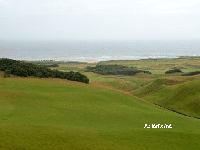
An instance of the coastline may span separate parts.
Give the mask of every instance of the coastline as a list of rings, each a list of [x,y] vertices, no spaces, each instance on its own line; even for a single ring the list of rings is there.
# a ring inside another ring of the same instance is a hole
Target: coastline
[[[101,57],[79,57],[63,58],[26,58],[28,59],[20,58],[14,60],[18,60],[33,61],[62,61],[67,62],[71,61],[78,62],[95,63],[97,63],[101,61],[109,61],[114,60],[112,61],[127,60],[133,60],[131,61],[137,60],[158,59],[172,59],[181,57],[182,56],[177,57],[173,57],[159,56],[147,56],[149,57],[141,56],[143,57],[139,56],[126,56],[116,57],[108,56],[105,56]],[[14,58],[9,58],[12,59]]]
[[[55,59],[49,59],[51,58],[47,59],[24,59],[22,60],[28,61],[58,61],[71,62],[71,61],[76,62],[80,62],[93,63],[97,63],[101,61],[102,60],[92,59],[88,59],[84,58],[86,59],[82,58],[74,58],[62,59],[64,58],[58,59],[59,58]],[[21,60],[23,59],[19,59]]]
[[[25,58],[27,59],[21,58],[22,59],[18,58],[18,59],[13,58],[9,58],[9,59],[25,61],[56,61],[73,62],[79,62],[94,63],[98,63],[102,61],[130,61],[145,60],[152,59],[150,60],[156,59],[154,60],[159,59],[176,59],[193,58],[200,58],[200,56],[180,56],[174,57],[158,56],[142,57],[135,56],[133,57],[134,56],[118,57],[111,57],[107,56],[105,57],[79,57],[63,58]]]
[[[7,58],[16,60],[39,61],[43,60],[64,61],[72,61],[93,63],[95,62],[97,63],[101,61],[120,60],[129,60],[160,59],[164,58],[169,59],[178,58],[181,56],[200,56],[199,49],[200,46],[199,41],[156,41],[158,40],[148,41],[144,40],[140,41],[135,40],[131,41],[70,41],[0,41],[0,52],[1,58]]]

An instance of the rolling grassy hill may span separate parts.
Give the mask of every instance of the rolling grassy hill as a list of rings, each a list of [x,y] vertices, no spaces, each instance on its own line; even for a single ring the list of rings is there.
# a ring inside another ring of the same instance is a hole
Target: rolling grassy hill
[[[165,78],[156,80],[152,83],[144,87],[133,92],[131,93],[133,94],[140,97],[164,107],[185,114],[189,116],[196,117],[200,118],[200,82],[199,78],[200,76],[197,76],[195,80],[195,78],[191,81],[183,82],[171,79],[171,80]]]
[[[107,150],[111,149],[115,150],[150,149],[178,149],[182,150],[195,149],[199,149],[200,129],[200,120],[180,115],[159,107],[146,103],[127,95],[111,90],[96,87],[91,84],[85,84],[69,81],[62,79],[47,79],[25,78],[16,77],[4,78],[0,78],[0,149],[58,149],[62,150],[71,149],[92,149]],[[162,129],[144,128],[145,124],[163,124],[172,125],[172,129]]]

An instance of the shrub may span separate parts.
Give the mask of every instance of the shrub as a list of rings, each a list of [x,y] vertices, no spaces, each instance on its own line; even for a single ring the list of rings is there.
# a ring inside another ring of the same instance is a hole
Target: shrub
[[[183,74],[182,76],[191,76],[200,74],[200,71],[194,71],[196,72],[191,72]]]
[[[172,69],[174,70],[169,70],[164,73],[166,74],[170,74],[177,73],[181,73],[183,72],[179,69]]]
[[[6,77],[10,77],[11,71],[8,69],[5,70],[4,79]]]
[[[13,59],[2,58],[4,59],[0,59],[0,69],[1,71],[5,71],[4,77],[6,77],[10,76],[10,74],[17,76],[25,77],[32,76],[40,78],[58,78],[81,82],[85,83],[89,83],[89,79],[84,75],[78,72],[72,72],[74,71],[67,72],[63,72],[56,70],[52,70],[48,68],[45,66],[28,63],[21,61],[11,60]]]
[[[133,76],[137,74],[138,73],[143,73],[141,72],[145,73],[150,74],[152,73],[148,71],[139,70],[136,68],[130,67],[132,68],[130,68],[126,66],[118,65],[114,64],[116,65],[96,65],[96,67],[93,67],[87,66],[85,71],[89,72],[93,72],[104,75],[124,75]]]

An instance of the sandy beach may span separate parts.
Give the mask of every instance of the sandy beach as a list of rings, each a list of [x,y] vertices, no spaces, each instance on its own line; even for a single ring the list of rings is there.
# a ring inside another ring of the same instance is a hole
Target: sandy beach
[[[64,58],[57,59],[59,58],[55,59],[25,59],[25,61],[62,61],[66,62],[73,61],[80,62],[93,63],[97,63],[101,61],[107,61],[102,59],[87,58],[82,58],[78,57],[80,58],[72,58],[62,59]]]
[[[97,63],[101,61],[118,60],[134,60],[147,59],[151,58],[153,59],[162,58],[166,58],[161,56],[159,57],[149,57],[145,56],[141,57],[137,56],[123,56],[119,57],[113,56],[115,57],[109,56],[103,56],[101,57],[72,57],[66,58],[68,57],[58,58],[60,57],[52,58],[31,58],[23,59],[19,59],[17,60],[33,61],[51,61],[49,60],[54,61],[64,61],[66,62],[71,61],[82,62],[93,63]]]

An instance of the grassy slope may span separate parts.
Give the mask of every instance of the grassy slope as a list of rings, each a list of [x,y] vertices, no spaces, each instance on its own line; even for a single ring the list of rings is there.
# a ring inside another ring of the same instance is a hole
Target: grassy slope
[[[166,59],[152,60],[154,59],[149,60],[127,61],[110,61],[100,62],[100,64],[116,64],[136,67],[142,69],[146,69],[153,73],[152,75],[144,75],[146,74],[141,75],[137,74],[136,76],[132,77],[126,77],[108,76],[104,76],[91,73],[83,73],[90,78],[90,82],[93,83],[99,84],[127,92],[131,92],[136,95],[144,98],[158,104],[174,109],[179,112],[195,117],[199,117],[198,111],[197,111],[199,103],[198,99],[199,95],[196,95],[196,99],[189,102],[185,98],[184,101],[181,105],[175,106],[182,101],[175,99],[176,95],[170,95],[174,89],[170,87],[165,92],[166,88],[163,90],[163,94],[158,94],[156,98],[151,92],[156,92],[162,88],[167,86],[166,85],[171,87],[171,83],[159,84],[153,83],[156,79],[161,78],[166,78],[170,82],[177,82],[173,84],[178,84],[189,81],[191,77],[184,78],[184,81],[178,81],[183,79],[180,73],[165,75],[165,72],[170,69],[179,68],[184,72],[198,71],[200,67],[199,65],[200,59],[198,58],[186,58],[182,59]],[[80,70],[80,66],[73,66],[74,67]],[[146,87],[148,83],[152,83],[152,84]],[[166,101],[166,97],[171,99]],[[193,112],[193,108],[194,109],[197,114]],[[185,96],[188,98],[190,95]],[[68,67],[64,68],[67,69]],[[178,102],[179,101],[179,103],[175,103]],[[189,103],[191,104],[185,104]],[[189,97],[192,98],[194,97]]]
[[[158,79],[156,80],[152,83],[138,90],[133,92],[133,94],[143,98],[147,100],[160,105],[177,111],[185,114],[189,116],[198,117],[200,117],[200,81],[198,77],[192,81],[188,81],[183,83],[181,83],[181,81],[165,79]],[[174,83],[176,85],[173,85],[173,82],[177,82],[178,83]]]
[[[164,89],[162,94],[157,93],[157,96],[154,96],[156,92],[162,88],[170,85],[171,87],[171,82],[176,82],[172,84],[173,85],[178,84],[190,81],[190,78],[196,78],[195,76],[191,77],[187,77],[183,79],[180,73],[175,74],[165,75],[165,72],[170,69],[176,68],[180,68],[184,72],[188,72],[195,71],[199,70],[199,66],[200,58],[196,58],[192,59],[172,59],[150,60],[126,61],[116,61],[100,62],[100,64],[116,64],[137,67],[143,69],[154,69],[150,70],[154,75],[137,75],[133,77],[125,77],[107,76],[103,76],[90,73],[85,73],[90,79],[91,83],[101,84],[109,87],[127,92],[131,92],[136,95],[144,98],[158,104],[175,110],[182,113],[195,117],[200,117],[198,112],[199,106],[198,108],[199,103],[200,103],[198,99],[199,95],[197,94],[195,99],[188,101],[188,97],[189,98],[192,99],[195,97],[187,95],[187,99],[184,99],[184,101],[180,100],[182,98],[177,99],[176,95],[170,95],[174,89],[170,87]],[[153,83],[157,78],[166,78],[170,83],[161,84]],[[146,86],[148,84],[152,82],[152,85]],[[181,102],[181,105],[178,104]],[[152,92],[154,92],[153,96]]]
[[[134,84],[130,82],[134,79],[131,80],[131,78],[125,79],[127,78],[119,78],[115,75],[106,76],[97,74],[95,73],[94,73],[87,72],[82,74],[86,75],[90,80],[90,83],[95,83],[93,84],[101,85],[99,84],[106,86],[111,87],[118,90],[126,91],[130,91],[139,87],[138,83],[139,84],[141,84],[145,82],[143,81],[142,83],[138,82],[137,84],[134,83]],[[133,81],[135,82],[136,80]]]
[[[0,78],[0,148],[3,149],[102,149],[128,149],[199,149],[200,128],[199,127],[200,123],[197,119],[186,117],[180,115],[158,107],[144,103],[126,95],[110,90],[92,87],[91,84],[87,85],[81,83],[71,82],[60,79],[45,79],[23,78]],[[144,124],[172,124],[172,129],[144,129]]]

